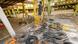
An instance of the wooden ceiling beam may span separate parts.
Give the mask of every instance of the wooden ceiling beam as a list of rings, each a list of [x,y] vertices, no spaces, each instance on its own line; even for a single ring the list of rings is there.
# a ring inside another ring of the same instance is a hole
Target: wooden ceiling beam
[[[26,0],[2,0],[4,1],[0,0],[0,6],[4,8],[5,8],[10,5],[13,5],[17,3],[25,1]]]

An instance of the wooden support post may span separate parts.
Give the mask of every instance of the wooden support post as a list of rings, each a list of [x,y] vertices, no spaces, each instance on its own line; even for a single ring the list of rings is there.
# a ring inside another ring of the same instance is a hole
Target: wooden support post
[[[7,9],[7,10],[9,14],[10,16],[11,14],[11,13],[10,9]]]
[[[78,12],[78,3],[77,5],[76,3],[75,8],[74,16],[76,16]]]
[[[23,18],[25,14],[25,7],[24,2],[22,2],[23,12]]]
[[[16,15],[16,14],[14,10],[14,7],[12,5],[12,12],[15,17]]]
[[[37,0],[33,0],[34,10],[34,15],[37,15],[37,10],[36,12],[37,6]]]
[[[17,13],[19,13],[19,9],[17,4]]]
[[[50,1],[52,0],[48,0],[48,14],[49,16],[51,12]]]
[[[7,10],[6,9],[5,12],[7,16],[8,14]]]

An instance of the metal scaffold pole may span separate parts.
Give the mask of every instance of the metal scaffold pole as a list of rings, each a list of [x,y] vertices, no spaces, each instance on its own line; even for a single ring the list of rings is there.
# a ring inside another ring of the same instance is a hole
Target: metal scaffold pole
[[[12,37],[15,37],[16,33],[14,31],[12,27],[5,14],[3,11],[3,10],[0,6],[0,18],[7,29],[9,33]]]
[[[2,8],[0,6],[0,18],[8,31],[12,38],[11,37],[11,42],[9,43],[7,39],[5,43],[6,44],[15,44],[16,40],[15,38],[16,34],[11,25],[4,12]]]

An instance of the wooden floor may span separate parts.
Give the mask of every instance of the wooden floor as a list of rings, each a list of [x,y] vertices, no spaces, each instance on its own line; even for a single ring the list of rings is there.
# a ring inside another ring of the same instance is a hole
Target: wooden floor
[[[1,40],[8,37],[9,35],[8,31],[6,29],[4,30],[0,30],[0,40]]]

